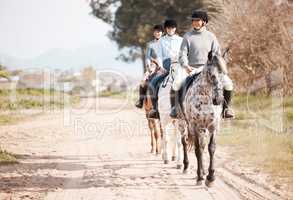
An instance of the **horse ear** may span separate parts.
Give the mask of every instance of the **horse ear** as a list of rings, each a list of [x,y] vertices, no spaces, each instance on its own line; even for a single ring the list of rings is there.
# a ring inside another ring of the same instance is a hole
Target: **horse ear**
[[[212,62],[213,58],[213,55],[211,50],[208,54],[208,61]]]
[[[229,61],[229,55],[230,47],[229,47],[225,48],[225,49],[222,56],[226,63],[230,62]]]
[[[218,67],[219,71],[225,74],[228,74],[228,71],[226,62],[224,58],[220,56],[214,56],[213,60],[217,67]]]

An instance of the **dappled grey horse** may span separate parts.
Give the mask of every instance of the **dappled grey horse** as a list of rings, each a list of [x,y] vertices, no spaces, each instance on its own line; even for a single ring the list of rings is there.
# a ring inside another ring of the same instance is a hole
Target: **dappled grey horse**
[[[187,124],[187,134],[182,134],[182,140],[184,156],[183,161],[185,172],[188,168],[189,163],[187,153],[187,148],[188,144],[194,145],[195,153],[197,160],[197,184],[200,185],[204,179],[203,154],[206,143],[207,140],[208,144],[208,148],[210,159],[206,184],[208,187],[215,179],[214,155],[216,147],[216,142],[215,137],[219,130],[221,115],[221,106],[223,99],[223,91],[221,77],[222,76],[221,72],[224,71],[219,63],[221,59],[214,57],[211,63],[207,64],[203,68],[202,72],[191,77],[192,81],[191,85],[187,90],[183,100],[182,107],[180,114],[181,122]],[[180,73],[181,68],[175,69],[176,73]]]

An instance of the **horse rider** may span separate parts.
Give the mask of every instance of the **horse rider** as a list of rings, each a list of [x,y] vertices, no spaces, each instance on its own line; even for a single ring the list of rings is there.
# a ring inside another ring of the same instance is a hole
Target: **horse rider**
[[[159,41],[157,50],[156,55],[157,53],[157,63],[159,67],[159,69],[158,73],[152,80],[149,85],[149,86],[148,90],[151,97],[152,103],[152,108],[149,113],[148,117],[151,118],[159,118],[159,115],[157,107],[158,94],[159,86],[160,84],[169,73],[170,67],[172,63],[179,62],[178,57],[179,59],[179,53],[181,45],[183,38],[178,35],[177,35],[176,31],[177,27],[177,23],[175,20],[171,19],[167,19],[164,23],[164,27],[166,35],[162,37]]]
[[[162,35],[164,30],[162,25],[161,25],[158,24],[153,27],[153,40],[147,43],[146,56],[145,60],[146,66],[146,72],[142,81],[140,85],[139,86],[139,99],[136,103],[135,106],[138,108],[142,108],[143,106],[143,102],[146,95],[147,89],[147,84],[151,79],[154,75],[156,71],[156,66],[153,62],[154,59],[156,59],[156,55],[155,50],[156,47],[158,42]]]
[[[218,56],[221,57],[221,51],[219,43],[215,35],[211,32],[206,29],[206,25],[208,22],[208,14],[204,11],[197,10],[192,13],[191,19],[193,30],[187,33],[182,37],[184,38],[181,47],[179,55],[179,60],[180,64],[186,71],[190,78],[194,73],[194,71],[200,72],[208,61],[210,59],[214,56]],[[224,101],[222,111],[222,118],[233,118],[234,114],[231,108],[229,107],[231,100],[233,88],[233,84],[232,81],[227,74],[223,74],[222,81],[224,89],[223,91]],[[176,81],[177,85],[173,85],[172,92],[176,95],[171,95],[171,102],[173,102],[170,115],[171,117],[176,118],[177,116],[177,110],[179,95],[179,91],[186,78],[186,76],[181,78],[183,80]]]

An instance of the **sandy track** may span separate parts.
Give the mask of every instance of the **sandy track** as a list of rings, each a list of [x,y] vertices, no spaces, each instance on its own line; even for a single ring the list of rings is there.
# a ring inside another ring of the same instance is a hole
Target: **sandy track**
[[[194,155],[190,153],[191,165],[190,174],[182,174],[176,167],[175,162],[168,165],[162,164],[161,158],[149,153],[150,144],[146,120],[142,111],[138,111],[126,105],[121,110],[122,101],[110,99],[100,99],[97,105],[90,101],[78,109],[55,112],[50,112],[33,120],[10,126],[2,126],[0,130],[0,139],[2,147],[17,154],[21,162],[20,164],[5,166],[0,166],[0,199],[46,199],[50,200],[61,199],[168,199],[199,199],[204,200],[215,199],[219,200],[256,199],[281,199],[262,188],[230,172],[225,167],[225,154],[220,151],[217,156],[218,164],[218,178],[213,188],[195,185],[195,160]]]

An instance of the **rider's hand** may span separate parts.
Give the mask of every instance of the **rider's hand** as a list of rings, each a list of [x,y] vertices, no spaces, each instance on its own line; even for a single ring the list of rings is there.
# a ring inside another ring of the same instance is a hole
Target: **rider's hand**
[[[146,72],[148,72],[149,74],[151,66],[150,64],[146,64],[146,67],[145,65]]]
[[[165,68],[161,67],[160,66],[159,73],[164,74],[168,72]]]
[[[157,65],[155,66],[159,66],[158,61],[157,59],[151,58],[151,63]]]
[[[188,65],[184,67],[188,75],[189,74],[190,75],[192,73],[193,69],[191,66]]]

